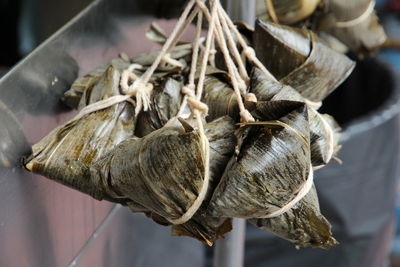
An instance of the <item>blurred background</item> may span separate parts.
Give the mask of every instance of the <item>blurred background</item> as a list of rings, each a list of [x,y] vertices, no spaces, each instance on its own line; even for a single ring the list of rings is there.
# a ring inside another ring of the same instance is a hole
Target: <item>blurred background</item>
[[[65,24],[73,17],[92,2],[92,0],[0,0],[0,28],[1,37],[0,48],[2,52],[0,54],[0,65],[3,73],[40,44]]]

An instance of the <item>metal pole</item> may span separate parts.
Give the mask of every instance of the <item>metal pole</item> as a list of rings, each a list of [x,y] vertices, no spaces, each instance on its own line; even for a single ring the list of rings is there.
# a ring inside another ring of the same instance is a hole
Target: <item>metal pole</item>
[[[214,267],[244,267],[245,238],[246,224],[246,220],[238,219],[233,219],[233,231],[227,235],[224,239],[216,242],[214,253]]]
[[[241,219],[233,219],[233,231],[223,239],[216,242],[214,257],[214,267],[243,267],[244,265],[245,241],[246,221]],[[225,0],[224,3],[227,10],[233,20],[238,20],[243,21],[252,26],[254,26],[256,15],[256,0]]]

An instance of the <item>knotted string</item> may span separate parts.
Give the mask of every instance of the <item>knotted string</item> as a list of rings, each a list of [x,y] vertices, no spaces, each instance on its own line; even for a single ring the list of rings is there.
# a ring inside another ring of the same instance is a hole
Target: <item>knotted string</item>
[[[211,52],[215,23],[214,23],[217,17],[217,7],[214,1],[212,4],[212,19],[210,24],[206,41],[206,45],[202,60],[200,75],[198,82],[196,95],[195,92],[195,76],[199,53],[201,30],[203,17],[201,13],[199,13],[196,32],[196,36],[192,58],[192,66],[189,77],[189,85],[184,87],[183,92],[185,94],[185,98],[191,107],[193,114],[195,115],[198,126],[201,139],[202,149],[204,153],[204,168],[205,168],[203,184],[197,198],[192,205],[186,212],[186,213],[176,220],[169,220],[171,223],[179,225],[184,223],[191,219],[200,207],[202,204],[207,193],[210,181],[210,153],[209,142],[206,136],[203,121],[203,115],[207,115],[208,110],[208,106],[201,102],[207,65],[208,65],[210,53]],[[185,108],[184,106],[181,110]]]
[[[170,62],[173,64],[180,64],[173,60],[172,60],[168,53],[176,45],[187,28],[192,22],[198,11],[197,7],[191,12],[195,3],[195,0],[191,0],[186,7],[178,21],[173,31],[163,46],[157,57],[153,63],[140,78],[132,74],[132,70],[139,68],[139,66],[135,64],[131,65],[128,70],[123,72],[121,84],[124,95],[118,95],[92,104],[82,109],[78,115],[72,121],[76,121],[87,115],[97,111],[105,109],[117,104],[127,101],[132,103],[132,98],[136,97],[136,103],[135,114],[138,115],[142,109],[146,111],[150,109],[150,101],[153,85],[149,81],[161,62]],[[133,84],[129,85],[129,79],[133,80]]]

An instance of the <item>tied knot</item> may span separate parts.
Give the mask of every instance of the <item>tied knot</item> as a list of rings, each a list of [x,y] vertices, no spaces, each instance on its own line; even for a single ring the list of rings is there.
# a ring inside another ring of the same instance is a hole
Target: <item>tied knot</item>
[[[195,92],[194,94],[195,86],[196,85],[190,84],[192,85],[187,85],[182,88],[182,93],[187,96],[190,97],[195,97]]]
[[[143,108],[144,111],[148,111],[151,107],[150,105],[151,103],[151,96],[153,89],[153,85],[150,83],[144,83],[141,79],[137,79],[131,86],[130,88],[131,90],[128,95],[135,96],[136,98],[136,103],[135,114],[138,115]]]
[[[136,103],[135,114],[138,115],[141,110],[147,111],[151,108],[150,104],[150,100],[153,89],[153,85],[150,83],[146,83],[132,71],[143,68],[138,64],[132,64],[129,68],[122,73],[121,81],[120,83],[123,95],[131,96],[136,98]]]
[[[197,99],[195,94],[194,91],[195,87],[192,83],[192,85],[188,85],[183,87],[182,92],[184,94],[187,96],[187,100],[189,105],[191,106],[192,110],[196,110],[200,111],[200,113],[204,114],[208,114],[208,106],[204,103]]]
[[[132,64],[127,69],[123,71],[121,76],[120,83],[122,93],[126,95],[129,95],[131,90],[131,84],[138,79],[137,75],[134,72],[135,70],[144,68],[140,65],[138,64]]]

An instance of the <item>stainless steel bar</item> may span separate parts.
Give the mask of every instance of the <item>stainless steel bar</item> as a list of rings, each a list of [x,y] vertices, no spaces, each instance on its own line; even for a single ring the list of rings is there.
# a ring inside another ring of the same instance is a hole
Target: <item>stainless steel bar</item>
[[[233,224],[233,231],[224,238],[216,243],[215,251],[214,256],[214,267],[243,267],[244,265],[245,242],[246,220],[240,219],[234,219]]]

